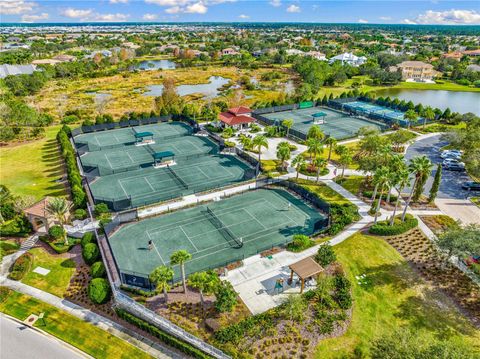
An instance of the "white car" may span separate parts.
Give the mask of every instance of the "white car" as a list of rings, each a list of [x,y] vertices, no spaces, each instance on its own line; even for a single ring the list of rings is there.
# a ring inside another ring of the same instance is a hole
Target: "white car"
[[[461,162],[454,158],[446,158],[442,163],[443,166],[446,166],[454,164],[457,165],[464,166],[466,165],[462,162]]]
[[[462,151],[458,150],[445,150],[444,152],[443,150],[440,156],[440,157],[444,159],[447,158],[456,158],[460,159],[462,155]]]

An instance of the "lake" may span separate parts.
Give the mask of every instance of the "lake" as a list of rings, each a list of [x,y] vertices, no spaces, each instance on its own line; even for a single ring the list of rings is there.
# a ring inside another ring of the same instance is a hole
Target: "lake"
[[[412,101],[415,105],[422,102],[422,105],[445,110],[448,106],[453,112],[464,113],[471,112],[480,115],[480,92],[462,92],[438,90],[423,90],[401,89],[388,89],[375,91],[376,96],[396,98],[407,101]]]
[[[144,70],[156,70],[160,69],[164,70],[169,69],[175,69],[176,67],[176,63],[170,60],[144,60],[133,66],[133,69]]]
[[[220,76],[211,76],[208,83],[204,84],[188,85],[181,85],[177,86],[177,91],[180,96],[183,96],[200,93],[204,96],[202,97],[209,99],[217,97],[220,93],[218,89],[223,86],[227,84],[230,80]],[[163,85],[152,85],[147,87],[148,91],[141,94],[144,96],[160,96],[163,91]]]

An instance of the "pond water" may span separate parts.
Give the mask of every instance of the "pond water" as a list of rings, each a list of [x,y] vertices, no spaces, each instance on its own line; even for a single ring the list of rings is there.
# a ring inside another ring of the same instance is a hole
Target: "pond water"
[[[176,63],[170,60],[144,60],[146,61],[142,61],[137,64],[133,66],[133,69],[144,70],[154,70],[163,69],[161,70],[170,69],[175,69],[176,67]]]
[[[480,115],[480,92],[462,92],[438,90],[422,90],[400,89],[389,89],[383,90],[375,91],[376,96],[396,98],[407,101],[412,101],[415,105],[420,103],[424,106],[430,106],[434,108],[438,108],[444,111],[448,106],[453,112],[464,113],[471,112]]]
[[[227,84],[231,80],[218,76],[211,76],[208,83],[204,84],[188,85],[181,85],[177,86],[177,91],[180,96],[184,96],[198,93],[202,94],[204,98],[210,99],[218,96],[220,92],[218,89],[223,86]],[[144,96],[161,96],[163,89],[163,85],[152,85],[147,87],[147,91],[142,94]]]
[[[284,88],[286,93],[289,95],[290,95],[294,94],[295,90],[295,85],[293,81],[291,80],[290,80],[284,84]]]
[[[97,92],[93,91],[87,91],[89,92],[85,92],[85,94],[94,96],[94,99],[95,103],[100,103],[112,97],[112,94],[106,93]]]

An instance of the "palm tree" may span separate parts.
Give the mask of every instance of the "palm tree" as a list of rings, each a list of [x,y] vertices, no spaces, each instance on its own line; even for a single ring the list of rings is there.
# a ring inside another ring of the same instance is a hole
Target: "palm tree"
[[[393,226],[396,213],[401,198],[401,194],[403,190],[410,182],[410,172],[406,169],[401,170],[401,171],[396,173],[396,183],[398,186],[398,195],[392,216],[390,220],[390,226]]]
[[[378,184],[380,184],[381,189],[375,212],[374,220],[374,224],[378,223],[377,222],[378,214],[379,211],[382,198],[384,189],[385,186],[389,187],[389,182],[391,174],[390,173],[389,169],[386,167],[382,167],[376,172]]]
[[[240,135],[239,141],[242,145],[244,150],[248,150],[252,148],[252,139],[249,137],[242,135],[241,137]]]
[[[276,154],[278,159],[281,160],[282,168],[286,168],[286,161],[290,160],[291,155],[290,146],[288,142],[280,142],[277,146],[277,152]]]
[[[298,182],[299,172],[301,168],[305,163],[306,162],[304,157],[301,154],[299,155],[293,159],[292,164],[295,168],[297,173],[296,179]]]
[[[431,171],[432,165],[430,161],[425,155],[421,157],[416,157],[412,159],[408,167],[409,172],[415,175],[415,180],[405,206],[402,216],[402,221],[404,221],[406,215],[407,209],[411,201],[415,191],[418,184],[428,171]],[[421,191],[418,192],[421,194]]]
[[[336,145],[337,141],[335,138],[330,136],[325,140],[325,144],[329,146],[329,150],[328,157],[327,161],[330,161],[333,148]]]
[[[165,302],[166,303],[168,302],[168,298],[167,293],[170,289],[170,285],[169,282],[173,281],[174,272],[171,267],[163,266],[159,266],[152,271],[149,277],[150,281],[155,284],[158,291],[163,291]]]
[[[253,148],[257,149],[258,151],[258,162],[261,163],[261,153],[262,147],[266,149],[268,149],[268,141],[266,137],[262,135],[258,135],[254,137],[252,142]]]
[[[307,134],[307,138],[314,138],[318,140],[322,140],[324,138],[324,134],[318,125],[314,125],[310,127]]]
[[[213,272],[197,272],[190,275],[188,279],[188,282],[191,287],[199,290],[202,307],[204,307],[204,294],[212,293],[219,281],[218,276]]]
[[[410,109],[404,113],[404,118],[408,120],[409,120],[408,127],[409,128],[410,128],[412,123],[416,123],[418,116],[416,112],[412,109]]]
[[[313,162],[313,158],[316,158],[318,154],[323,152],[323,146],[320,140],[319,140],[315,138],[308,138],[307,140],[307,144],[308,150],[310,154],[310,162]]]
[[[426,122],[427,120],[431,121],[435,119],[435,113],[433,109],[429,106],[427,106],[424,111],[423,116],[424,120],[423,122],[423,126],[425,129]]]
[[[286,119],[282,121],[282,125],[287,129],[287,133],[286,136],[288,139],[289,133],[289,131],[292,126],[293,126],[294,122],[292,119]]]
[[[351,152],[349,149],[345,147],[346,149],[340,156],[339,161],[338,161],[342,168],[342,173],[341,177],[343,178],[344,176],[344,172],[346,167],[351,163],[353,159],[351,153]]]
[[[185,294],[187,292],[185,276],[185,269],[184,265],[186,261],[190,260],[192,256],[191,255],[188,251],[184,250],[179,250],[171,254],[170,260],[172,264],[176,265],[176,264],[180,265],[182,278],[183,288]]]
[[[50,199],[47,204],[45,210],[51,215],[55,217],[62,226],[66,223],[69,212],[72,206],[68,201],[61,197],[55,197]]]
[[[324,168],[327,163],[327,162],[325,159],[321,158],[317,158],[316,160],[315,158],[314,164],[317,170],[317,177],[316,181],[318,184],[319,180],[320,172],[322,168]]]

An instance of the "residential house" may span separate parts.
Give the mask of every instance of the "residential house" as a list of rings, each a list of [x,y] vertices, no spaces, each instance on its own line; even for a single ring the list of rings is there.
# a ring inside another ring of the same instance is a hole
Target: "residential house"
[[[442,54],[442,58],[454,59],[458,61],[463,57],[463,54],[461,52],[457,51],[453,51],[453,52]]]
[[[226,48],[222,50],[221,51],[221,55],[223,56],[238,55],[239,53],[239,52],[232,48]]]
[[[342,65],[343,65],[347,64],[355,67],[359,66],[363,64],[367,61],[367,58],[363,56],[358,57],[355,55],[351,53],[344,53],[333,57],[328,61],[331,63],[335,63],[333,62],[338,61],[342,63]]]
[[[467,56],[471,56],[473,57],[480,56],[480,49],[475,49],[477,50],[467,50],[463,51],[463,54]]]
[[[402,79],[406,81],[425,82],[429,82],[433,81],[434,77],[438,75],[438,72],[434,70],[432,65],[421,61],[405,61],[397,65],[390,67],[390,71],[401,71]]]
[[[218,118],[222,123],[223,127],[231,127],[237,130],[244,128],[249,127],[250,123],[256,122],[255,120],[251,115],[252,111],[250,108],[243,106],[238,106],[240,107],[231,108],[226,111],[219,114]]]
[[[0,78],[4,78],[8,76],[12,76],[26,74],[30,75],[31,74],[36,71],[39,71],[36,66],[36,65],[31,64],[27,65],[16,65],[2,64],[4,65],[0,65]]]

